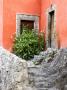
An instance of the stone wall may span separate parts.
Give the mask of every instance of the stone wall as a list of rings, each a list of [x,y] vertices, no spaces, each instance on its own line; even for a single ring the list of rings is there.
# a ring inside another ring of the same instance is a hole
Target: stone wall
[[[49,49],[46,51],[40,53],[39,56],[34,57],[34,63],[35,61],[38,63],[33,64],[33,60],[31,61],[26,62],[26,61],[21,59],[14,55],[9,52],[1,47],[0,48],[0,90],[67,90],[67,49],[61,49],[58,51],[55,50],[57,49]]]
[[[29,80],[31,86],[35,86],[36,88],[36,90],[67,90],[67,47],[66,49],[62,49],[58,50],[56,54],[55,54],[53,58],[51,57],[52,55],[52,49],[50,49],[44,52],[40,53],[41,54],[35,58],[37,62],[39,61],[40,63],[35,63],[39,65],[35,65],[31,62],[29,62],[28,67],[29,78],[30,82]],[[39,58],[40,55],[44,56],[43,58]],[[47,59],[48,62],[45,62],[46,59]],[[48,56],[49,58],[44,58]],[[48,52],[48,55],[47,54]]]
[[[19,58],[16,56],[7,51],[1,47],[0,48],[0,90],[31,90],[33,89],[29,86],[28,81],[27,65],[26,61],[21,59],[22,58]]]

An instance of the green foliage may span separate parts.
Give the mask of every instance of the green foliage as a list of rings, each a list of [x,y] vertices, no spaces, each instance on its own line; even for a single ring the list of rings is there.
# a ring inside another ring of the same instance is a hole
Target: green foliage
[[[39,52],[43,50],[44,48],[44,42],[42,41],[44,41],[43,37],[39,39],[38,35],[34,33],[34,32],[27,29],[24,29],[21,35],[15,38],[13,49],[13,52],[18,56],[24,59],[29,60],[32,58],[33,58],[34,55],[39,54]],[[39,42],[40,42],[40,43],[39,44]]]
[[[44,33],[40,33],[39,37],[38,35],[39,39],[39,47],[40,51],[43,51],[44,49],[44,40],[45,42],[44,37]]]

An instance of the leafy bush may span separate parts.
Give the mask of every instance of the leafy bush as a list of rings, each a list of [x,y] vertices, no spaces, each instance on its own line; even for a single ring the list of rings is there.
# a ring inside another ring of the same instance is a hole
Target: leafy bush
[[[39,54],[39,52],[43,50],[44,48],[44,40],[42,36],[39,40],[39,38],[38,35],[34,33],[34,32],[27,29],[24,29],[21,35],[15,38],[14,42],[13,51],[16,55],[24,59],[28,60],[32,58],[33,58],[34,55]],[[39,44],[39,42],[40,42],[40,43]]]
[[[45,42],[44,37],[44,33],[41,32],[39,36],[38,35],[39,41],[39,47],[40,51],[43,51],[44,49],[44,43],[45,45],[44,40]]]

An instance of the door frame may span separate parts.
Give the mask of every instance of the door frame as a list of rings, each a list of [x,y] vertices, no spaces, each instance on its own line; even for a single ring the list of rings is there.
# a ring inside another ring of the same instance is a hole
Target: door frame
[[[46,48],[58,48],[57,36],[56,27],[56,5],[51,5],[47,10],[46,15],[47,13],[47,18],[45,19],[47,19],[46,32],[46,41],[45,39],[46,43]],[[50,12],[54,11],[54,29],[52,34],[53,38],[54,42],[53,40],[52,47],[49,47],[49,37],[48,39],[49,32],[49,28],[48,24],[49,26],[50,16]]]

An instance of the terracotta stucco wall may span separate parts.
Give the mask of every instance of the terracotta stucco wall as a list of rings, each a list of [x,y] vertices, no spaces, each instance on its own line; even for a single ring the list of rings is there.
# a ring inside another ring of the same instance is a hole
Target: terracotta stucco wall
[[[67,0],[62,1],[64,0],[42,0],[41,14],[41,30],[45,30],[46,32],[46,28],[47,24],[46,26],[47,22],[47,16],[46,12],[48,8],[49,8],[51,4],[54,5],[56,5],[56,25],[57,37],[60,44],[61,49],[62,48],[67,47]]]
[[[41,6],[40,8],[41,0],[6,0],[8,1],[4,0],[4,22],[3,20],[4,24],[4,27],[3,32],[4,30],[3,37],[3,44],[4,48],[9,49],[7,50],[11,50],[13,42],[13,36],[16,31],[16,13],[20,13],[24,14],[35,15],[40,16],[40,12]]]
[[[56,6],[56,29],[58,41],[60,44],[61,49],[63,47],[67,47],[67,1],[65,0],[64,1],[62,0],[58,1],[60,0],[19,0],[21,1],[17,0],[13,0],[15,1],[9,0],[4,0],[4,7],[3,11],[4,9],[4,12],[3,23],[4,21],[3,26],[4,24],[3,31],[3,45],[6,49],[11,50],[13,43],[13,38],[14,38],[13,36],[16,31],[16,13],[20,13],[24,14],[35,15],[40,16],[40,30],[46,32],[47,20],[47,16],[46,12],[47,10],[51,5],[51,4]],[[2,4],[0,3],[1,4],[0,7],[1,9]],[[2,17],[1,15],[0,13],[0,17]],[[2,35],[1,32],[0,34]],[[1,24],[1,20],[0,22]]]
[[[2,43],[3,33],[3,0],[0,0],[0,44],[2,47]]]

